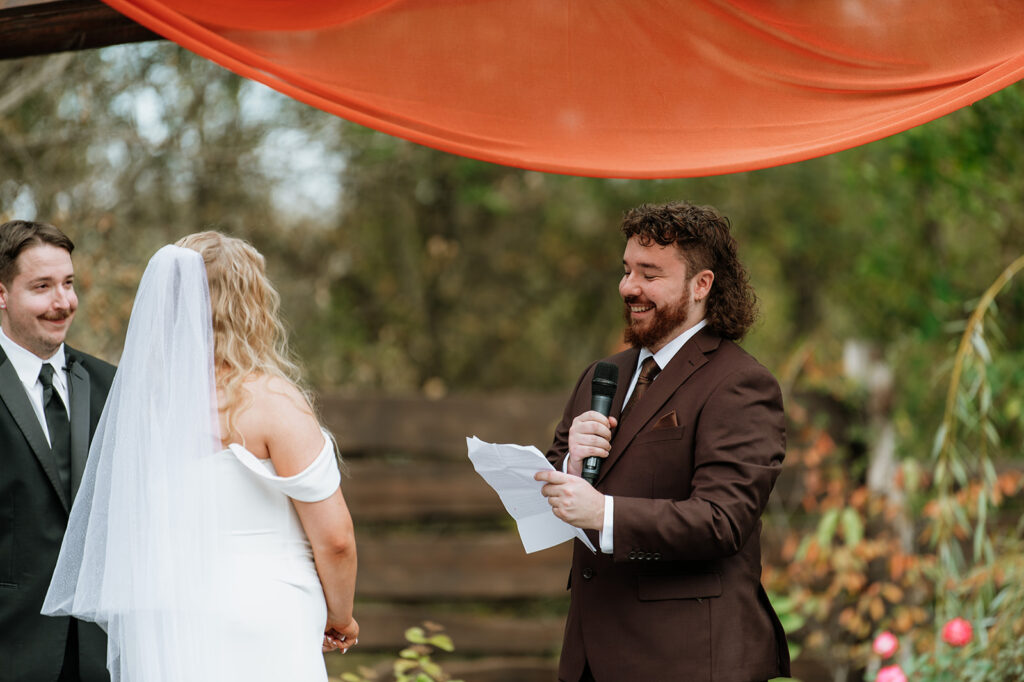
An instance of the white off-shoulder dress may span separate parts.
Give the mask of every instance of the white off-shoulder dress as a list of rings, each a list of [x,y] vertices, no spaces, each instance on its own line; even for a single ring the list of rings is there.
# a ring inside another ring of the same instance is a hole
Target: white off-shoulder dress
[[[291,500],[314,502],[328,498],[339,487],[340,475],[331,440],[325,435],[325,443],[319,455],[304,471],[289,477],[278,476],[270,459],[259,459],[241,445],[233,443],[215,456],[219,487],[221,537],[229,558],[220,577],[224,602],[218,610],[226,617],[221,653],[233,680],[249,682],[324,682],[327,678],[321,647],[327,614],[325,598],[314,564],[311,547]]]

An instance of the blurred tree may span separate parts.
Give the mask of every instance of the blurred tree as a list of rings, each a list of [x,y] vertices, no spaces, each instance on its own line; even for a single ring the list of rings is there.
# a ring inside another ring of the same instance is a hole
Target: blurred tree
[[[0,111],[0,212],[4,219],[19,217],[52,221],[65,229],[76,243],[76,263],[83,306],[79,322],[73,327],[71,341],[114,360],[119,352],[134,290],[148,257],[160,246],[198,229],[220,229],[247,237],[271,253],[292,235],[284,235],[273,218],[272,191],[276,177],[260,163],[261,144],[268,135],[288,127],[288,108],[300,108],[281,97],[276,101],[281,117],[253,116],[246,111],[252,84],[182,50],[151,44],[0,63],[0,91],[23,93],[19,100]]]
[[[567,388],[587,362],[613,349],[620,339],[618,217],[633,204],[683,198],[714,204],[730,217],[763,304],[763,317],[746,344],[771,367],[793,366],[794,351],[818,353],[819,366],[835,366],[846,338],[873,342],[905,387],[897,398],[896,415],[905,429],[913,412],[935,408],[932,387],[914,378],[947,350],[946,323],[1024,244],[1016,175],[1021,166],[1024,90],[1016,85],[940,120],[866,147],[798,164],[732,176],[684,180],[624,181],[546,175],[454,157],[352,125],[273,93],[169,44],[145,44],[0,64],[0,206],[7,217],[30,214],[64,225],[75,238],[89,321],[76,326],[73,338],[109,357],[116,356],[132,290],[147,256],[161,244],[198,229],[217,228],[248,238],[266,253],[314,385],[325,387],[367,386],[389,391]],[[1008,342],[1020,341],[1020,328],[1006,328]],[[1022,307],[1020,296],[1005,304]]]

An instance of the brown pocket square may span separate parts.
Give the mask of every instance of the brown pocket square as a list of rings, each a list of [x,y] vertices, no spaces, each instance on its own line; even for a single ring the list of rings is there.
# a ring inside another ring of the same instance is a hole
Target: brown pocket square
[[[678,422],[675,410],[672,411],[661,416],[651,429],[653,430],[678,426]]]

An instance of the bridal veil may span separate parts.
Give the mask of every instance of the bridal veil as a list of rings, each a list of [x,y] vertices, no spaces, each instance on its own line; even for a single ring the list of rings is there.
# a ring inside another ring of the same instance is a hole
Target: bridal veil
[[[218,561],[217,489],[211,461],[222,448],[218,426],[210,301],[203,258],[195,251],[166,245],[151,258],[138,289],[118,370],[97,428],[43,612],[97,622],[108,632],[108,664],[114,682],[190,682],[231,679],[216,646],[225,619],[218,611],[213,576],[223,569]]]

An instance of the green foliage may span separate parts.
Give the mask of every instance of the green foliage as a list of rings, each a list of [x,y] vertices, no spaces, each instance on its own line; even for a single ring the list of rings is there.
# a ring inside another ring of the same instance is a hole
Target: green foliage
[[[870,640],[884,629],[902,636],[908,645],[900,663],[910,679],[928,681],[1017,679],[1024,657],[1020,636],[1024,621],[1024,590],[1019,579],[1024,563],[1023,524],[1006,529],[1006,504],[1016,502],[1019,516],[1023,475],[1007,463],[1023,449],[1019,429],[1006,428],[1004,402],[1017,396],[992,387],[1017,385],[1007,380],[1003,368],[1018,371],[1004,356],[1015,357],[1016,349],[1006,348],[995,303],[996,295],[1013,296],[1008,284],[1024,267],[1024,255],[1009,264],[976,304],[966,324],[960,325],[960,341],[952,362],[934,371],[948,378],[945,414],[927,452],[903,462],[891,495],[883,496],[852,479],[843,457],[848,457],[819,425],[801,422],[802,409],[791,410],[798,428],[789,454],[804,468],[801,505],[815,514],[813,533],[792,532],[784,544],[785,569],[766,568],[766,583],[787,598],[773,598],[785,616],[788,631],[821,659],[829,661],[837,678],[866,665],[870,680],[882,664],[870,652]],[[936,638],[936,624],[961,616],[974,623],[976,636],[965,648],[952,647]]]
[[[798,632],[805,626],[807,619],[800,606],[792,596],[774,593],[769,593],[769,599],[780,620],[781,625],[789,637],[788,646],[791,660],[795,660],[800,654],[803,647],[791,636]]]
[[[435,650],[450,652],[454,651],[454,645],[450,637],[444,633],[442,627],[432,622],[425,622],[422,627],[413,627],[406,630],[405,638],[411,644],[399,652],[398,656],[391,665],[394,682],[463,682],[460,680],[452,680],[432,658]],[[341,675],[342,682],[378,682],[381,678],[375,671],[362,667],[358,673],[346,672]]]
[[[995,528],[993,517],[1007,496],[1021,491],[1020,472],[996,473],[995,457],[1012,444],[1005,442],[997,430],[992,384],[999,382],[994,348],[987,339],[991,336],[1000,337],[995,299],[1024,268],[1024,255],[1009,265],[983,295],[968,320],[955,357],[943,420],[937,432],[933,451],[934,485],[928,493],[932,511],[926,533],[939,559],[934,568],[936,591],[936,614],[940,617],[963,616],[975,622],[978,636],[960,651],[939,642],[932,645],[917,643],[922,653],[913,660],[908,668],[919,679],[940,682],[966,679],[974,682],[1017,679],[1024,673],[1024,588],[1020,579],[1024,576],[1024,523],[1008,530]]]
[[[1008,266],[984,294],[972,313],[962,336],[954,361],[944,416],[936,435],[933,456],[935,513],[931,516],[930,537],[937,550],[943,572],[951,578],[959,577],[969,563],[962,550],[961,540],[968,537],[971,548],[970,563],[992,563],[995,553],[988,521],[989,512],[1001,505],[1005,488],[995,470],[993,451],[999,452],[1003,443],[993,420],[993,393],[990,372],[993,368],[993,352],[986,338],[986,329],[997,331],[993,302],[996,296],[1024,267],[1024,255]]]
[[[897,661],[910,679],[926,682],[999,682],[1024,678],[1024,544],[1018,539],[1004,543],[1005,554],[990,565],[979,566],[952,590],[952,595],[965,618],[974,624],[972,638],[964,646],[954,646],[942,640],[938,627],[914,631],[904,642],[911,647]],[[884,663],[875,657],[869,664],[869,680]]]

